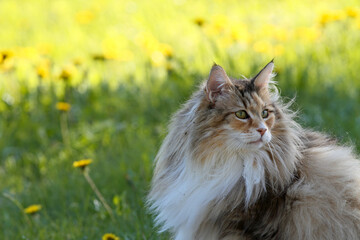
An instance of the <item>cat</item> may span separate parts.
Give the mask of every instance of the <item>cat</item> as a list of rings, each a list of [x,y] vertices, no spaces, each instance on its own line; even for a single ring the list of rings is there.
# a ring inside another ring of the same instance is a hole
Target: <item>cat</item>
[[[157,215],[155,221],[160,227],[160,231],[171,231],[175,240],[214,240],[257,239],[261,240],[316,239],[360,239],[360,162],[353,153],[352,147],[338,145],[335,140],[323,134],[302,128],[294,119],[295,115],[289,108],[292,102],[285,104],[281,99],[273,78],[274,61],[270,61],[254,78],[237,80],[229,77],[221,66],[215,64],[211,69],[208,80],[202,85],[172,118],[167,134],[155,159],[156,164],[148,198],[149,209]]]

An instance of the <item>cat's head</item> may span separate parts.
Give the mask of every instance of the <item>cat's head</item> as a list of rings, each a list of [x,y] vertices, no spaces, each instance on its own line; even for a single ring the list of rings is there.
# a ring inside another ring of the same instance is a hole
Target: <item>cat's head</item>
[[[253,79],[242,79],[238,80],[229,78],[223,68],[218,65],[214,65],[211,70],[208,80],[204,87],[204,91],[202,95],[202,103],[203,111],[199,119],[198,132],[200,136],[198,143],[207,147],[214,148],[223,145],[231,146],[238,149],[252,151],[268,145],[278,130],[274,128],[279,118],[275,103],[278,99],[278,95],[272,86],[271,81],[273,74],[274,63],[271,60]]]

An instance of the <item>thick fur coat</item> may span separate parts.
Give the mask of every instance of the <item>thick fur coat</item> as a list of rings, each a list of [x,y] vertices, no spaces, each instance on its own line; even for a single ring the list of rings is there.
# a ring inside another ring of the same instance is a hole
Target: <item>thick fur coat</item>
[[[301,128],[293,119],[294,115],[281,100],[277,90],[272,81],[274,65],[272,61],[252,79],[230,79],[219,65],[213,66],[208,79],[181,109],[173,116],[168,133],[157,155],[151,190],[148,197],[149,208],[156,214],[156,223],[161,227],[161,231],[171,231],[175,240],[259,239],[263,240],[314,239],[360,239],[360,161],[356,159],[351,148],[338,145],[335,141],[322,134]]]

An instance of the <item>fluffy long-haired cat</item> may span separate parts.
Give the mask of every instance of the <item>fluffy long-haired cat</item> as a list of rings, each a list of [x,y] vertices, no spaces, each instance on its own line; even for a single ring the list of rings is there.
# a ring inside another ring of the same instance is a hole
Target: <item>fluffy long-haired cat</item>
[[[151,209],[157,215],[156,220],[163,231],[171,231],[175,240],[260,239],[258,240],[321,239],[360,239],[360,164],[349,147],[337,145],[335,141],[322,134],[301,128],[293,119],[294,115],[280,99],[279,94],[272,81],[274,63],[270,62],[252,79],[231,79],[219,65],[213,65],[208,79],[173,117],[166,137],[156,157],[156,166],[148,201]]]

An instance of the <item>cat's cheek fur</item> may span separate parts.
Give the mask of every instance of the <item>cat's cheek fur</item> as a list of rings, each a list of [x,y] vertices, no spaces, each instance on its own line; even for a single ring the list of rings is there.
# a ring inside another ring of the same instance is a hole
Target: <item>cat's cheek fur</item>
[[[244,120],[238,119],[234,116],[233,115],[229,121],[229,123],[230,127],[234,130],[233,131],[244,133],[247,133],[249,129],[251,126],[251,120]]]
[[[275,123],[275,116],[274,114],[270,114],[269,118],[265,120],[265,124],[266,124],[269,130],[271,130],[273,127]]]
[[[262,138],[263,143],[266,144],[267,144],[271,141],[272,137],[269,129],[268,131],[266,131]]]

